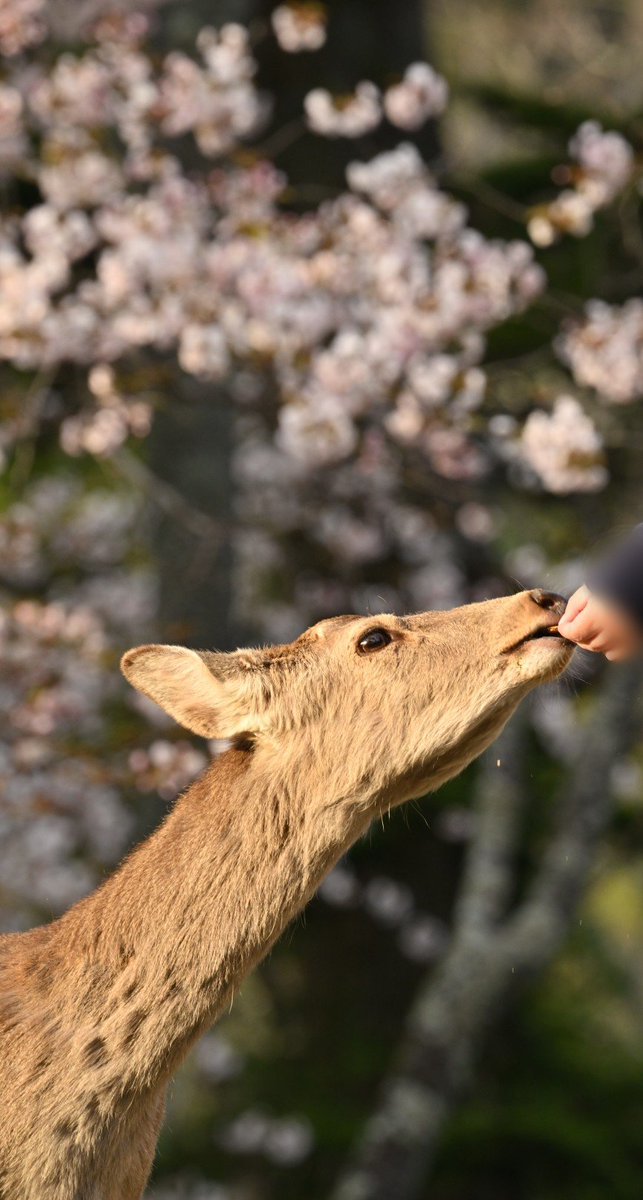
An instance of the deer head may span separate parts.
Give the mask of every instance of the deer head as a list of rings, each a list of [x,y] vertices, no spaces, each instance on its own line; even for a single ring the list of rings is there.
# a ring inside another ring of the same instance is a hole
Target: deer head
[[[308,803],[327,806],[343,800],[374,813],[431,790],[462,769],[493,740],[522,698],[535,686],[558,676],[570,662],[574,647],[557,633],[556,622],[566,606],[563,598],[537,589],[452,610],[411,615],[343,616],[319,622],[291,644],[225,653],[195,651],[175,646],[149,645],[128,651],[121,666],[128,680],[188,729],[207,738],[229,739],[250,750],[281,778],[307,782]]]

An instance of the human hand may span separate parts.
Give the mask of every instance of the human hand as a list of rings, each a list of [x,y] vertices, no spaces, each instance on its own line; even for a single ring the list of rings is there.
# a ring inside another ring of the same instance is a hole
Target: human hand
[[[558,628],[561,635],[585,649],[604,654],[609,661],[623,661],[635,656],[643,645],[643,635],[631,618],[607,601],[593,594],[587,586],[583,585],[572,596],[568,602],[565,612],[558,622]]]

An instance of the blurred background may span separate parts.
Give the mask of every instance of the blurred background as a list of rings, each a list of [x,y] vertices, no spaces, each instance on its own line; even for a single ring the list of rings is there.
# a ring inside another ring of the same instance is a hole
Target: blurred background
[[[6,0],[0,15],[0,641],[0,925],[11,931],[54,917],[96,885],[135,841],[151,831],[216,748],[190,738],[124,685],[117,665],[124,648],[152,639],[218,649],[291,639],[315,620],[338,613],[442,608],[537,585],[568,592],[583,580],[589,561],[643,518],[643,338],[641,188],[643,8],[634,0],[356,0],[276,5],[267,0],[186,0],[134,9],[84,0]],[[488,756],[438,794],[379,825],[330,876],[306,913],[245,985],[230,1014],[200,1044],[174,1083],[150,1194],[158,1200],[484,1200],[639,1200],[643,1186],[643,780],[641,672],[580,654],[565,682],[535,695]]]

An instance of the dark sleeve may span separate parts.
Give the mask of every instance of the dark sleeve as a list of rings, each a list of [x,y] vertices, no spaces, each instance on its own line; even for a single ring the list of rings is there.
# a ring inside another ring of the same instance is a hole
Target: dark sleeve
[[[633,531],[602,563],[596,565],[590,574],[589,581],[590,586],[597,594],[613,601],[628,614],[643,628],[643,524],[639,524]]]

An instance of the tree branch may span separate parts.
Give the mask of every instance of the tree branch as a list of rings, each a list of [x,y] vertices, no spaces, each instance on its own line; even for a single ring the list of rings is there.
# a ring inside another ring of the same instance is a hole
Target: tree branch
[[[186,498],[180,491],[158,475],[144,462],[123,446],[116,455],[103,461],[103,467],[128,483],[165,513],[173,517],[188,531],[199,539],[213,543],[222,540],[231,527],[229,522],[225,523],[198,508]]]
[[[523,707],[517,714],[483,758],[476,790],[475,805],[478,816],[476,834],[471,844],[465,865],[460,896],[456,904],[454,925],[460,936],[473,937],[477,932],[486,933],[503,914],[513,880],[513,857],[525,798],[524,777],[526,711]]]

